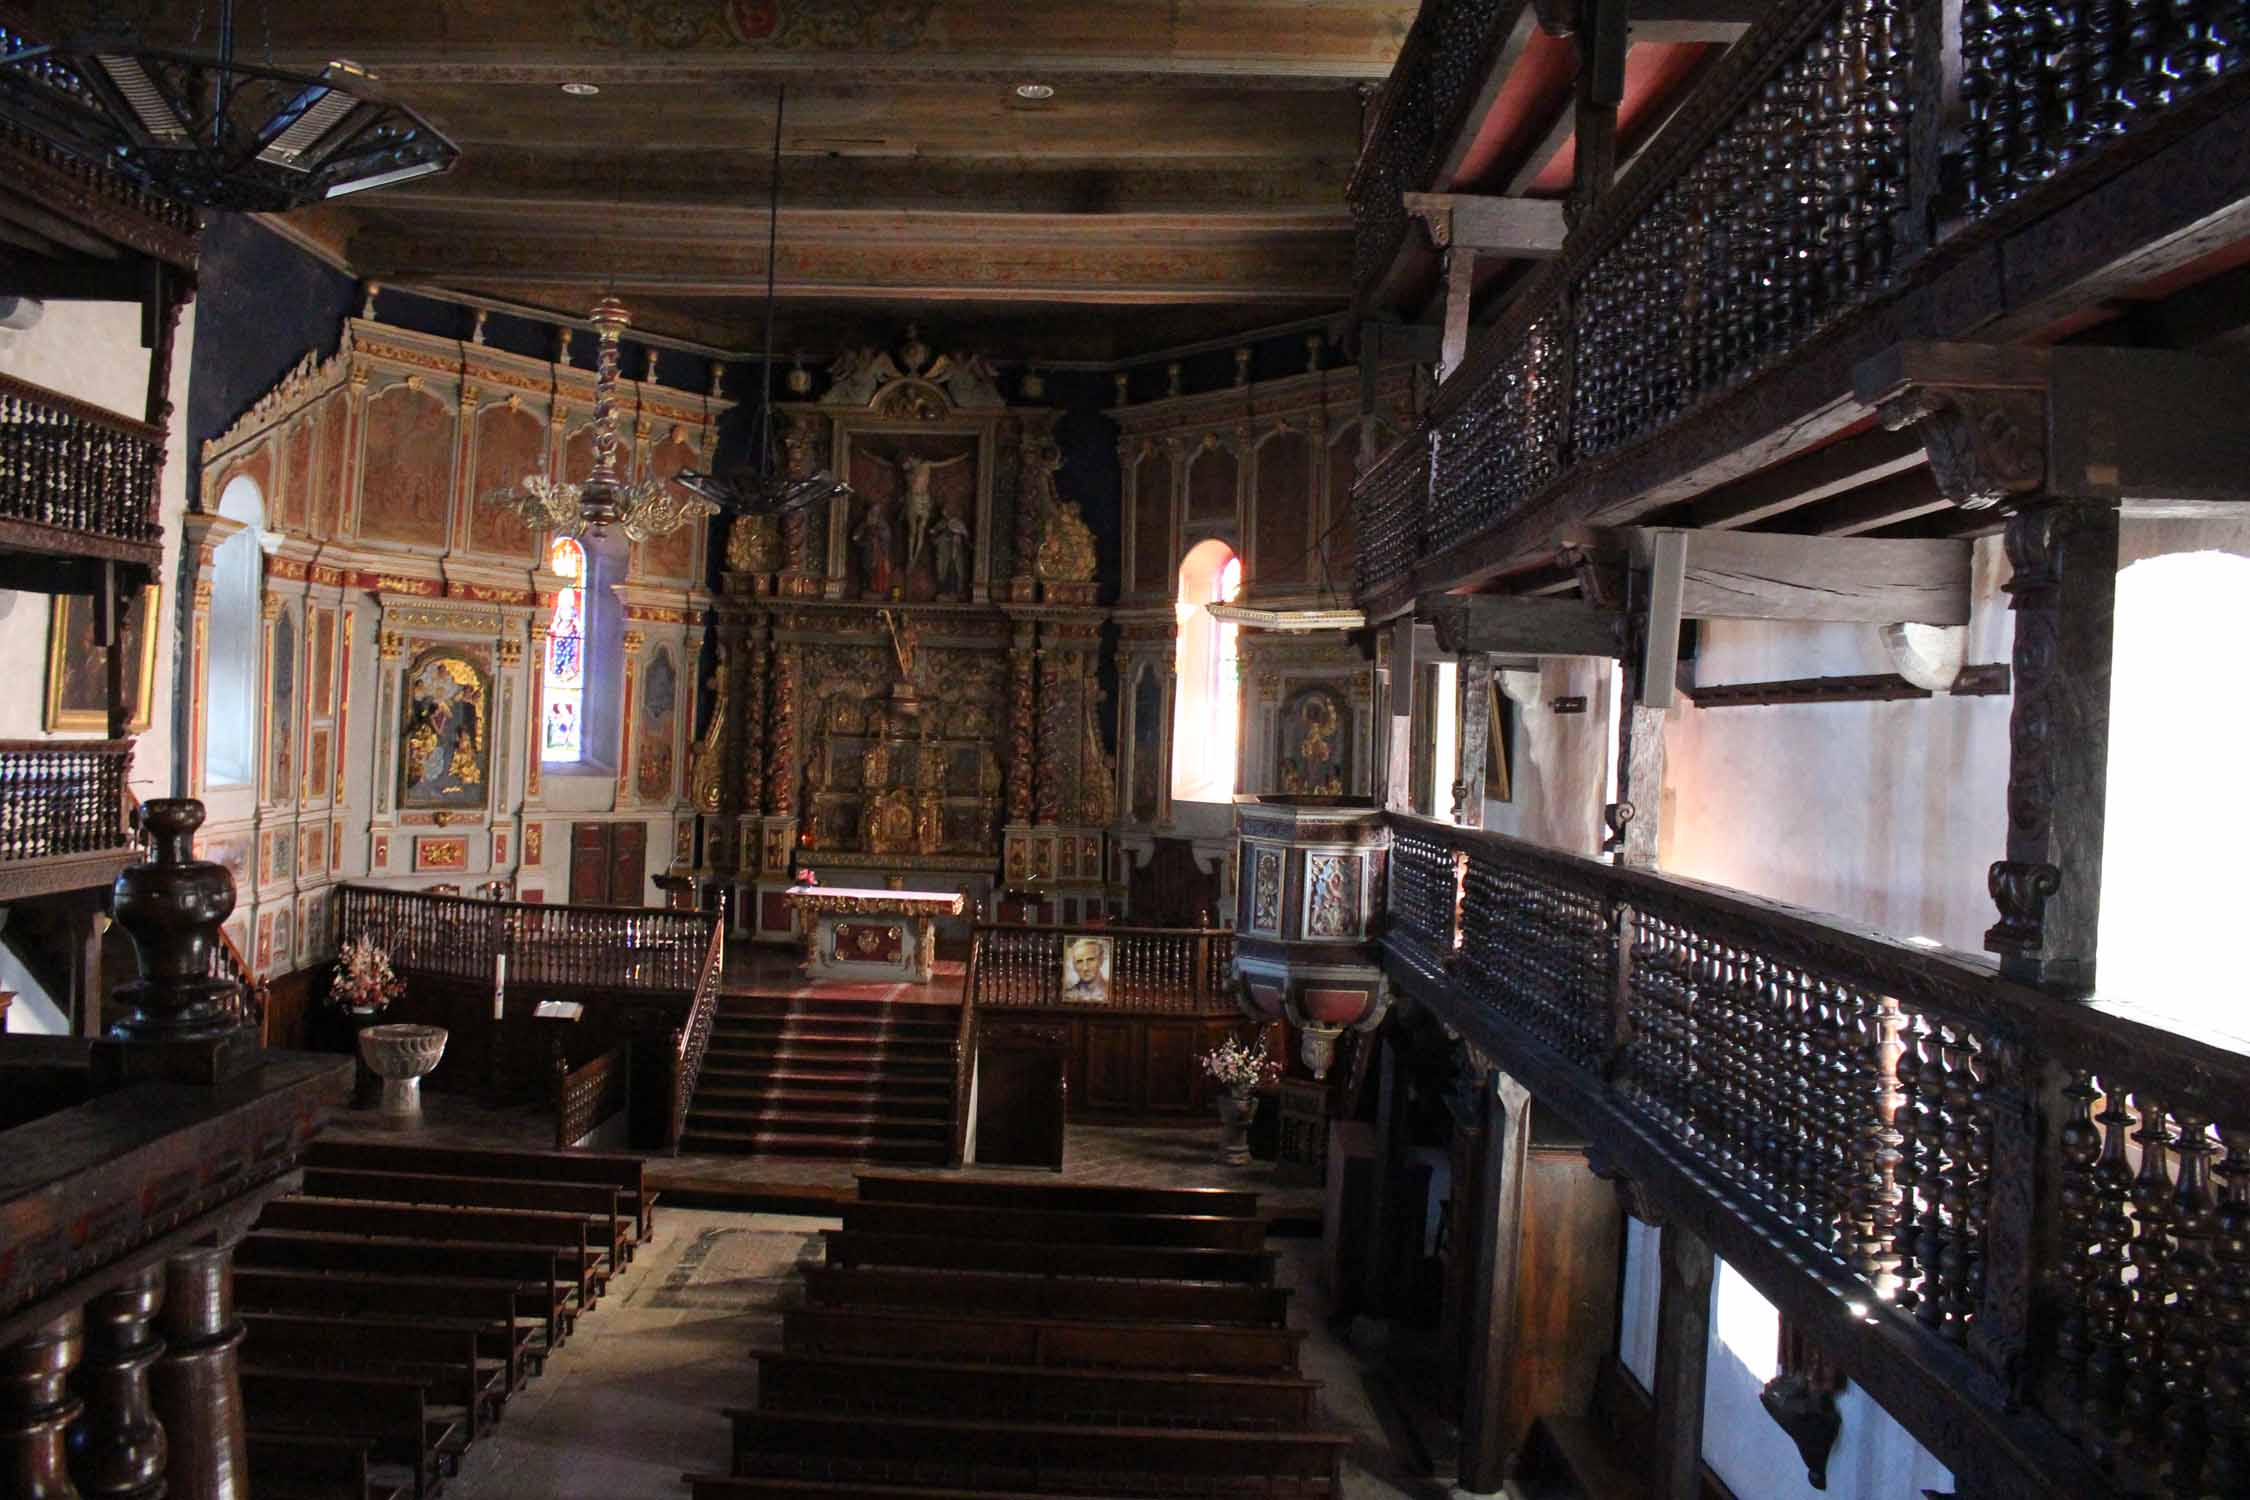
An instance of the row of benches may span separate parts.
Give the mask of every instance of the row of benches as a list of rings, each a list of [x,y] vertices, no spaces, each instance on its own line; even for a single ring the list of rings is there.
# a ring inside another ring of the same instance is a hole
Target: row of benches
[[[1334,1498],[1347,1438],[1320,1425],[1317,1386],[1298,1367],[1302,1333],[1287,1326],[1289,1291],[1277,1286],[1254,1193],[865,1175],[827,1240],[827,1264],[804,1270],[804,1304],[783,1311],[781,1348],[759,1352],[758,1405],[728,1412],[734,1428],[732,1473],[687,1475],[695,1500],[792,1496],[833,1500],[885,1496],[930,1500],[969,1494],[1043,1500],[1152,1494]]]
[[[271,1202],[236,1252],[235,1293],[245,1332],[240,1358],[252,1484],[261,1500],[433,1496],[469,1445],[487,1432],[650,1234],[653,1206],[638,1157],[425,1147],[387,1141],[328,1138],[310,1147],[301,1192]]]

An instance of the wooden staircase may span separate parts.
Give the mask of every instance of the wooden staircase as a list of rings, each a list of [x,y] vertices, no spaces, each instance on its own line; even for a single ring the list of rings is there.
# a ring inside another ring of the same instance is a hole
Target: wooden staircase
[[[959,1006],[837,998],[728,994],[721,998],[681,1142],[682,1151],[942,1164],[949,1156],[956,1084],[955,1048],[960,1020]]]

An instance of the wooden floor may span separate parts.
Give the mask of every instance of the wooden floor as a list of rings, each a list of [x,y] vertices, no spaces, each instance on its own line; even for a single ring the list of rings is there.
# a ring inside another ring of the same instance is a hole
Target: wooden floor
[[[1146,1187],[1223,1187],[1256,1191],[1268,1223],[1316,1231],[1322,1210],[1320,1187],[1276,1184],[1270,1161],[1232,1168],[1215,1161],[1217,1121],[1207,1127],[1128,1127],[1072,1125],[1067,1130],[1064,1171],[1059,1175],[1039,1169],[968,1167],[960,1175],[1006,1180]],[[675,1202],[685,1197],[719,1208],[799,1207],[814,1211],[848,1201],[863,1164],[853,1162],[686,1154],[646,1158],[650,1187]],[[463,1098],[434,1093],[425,1095],[425,1127],[410,1138],[434,1145],[545,1149],[553,1144],[551,1114],[531,1108],[494,1109]],[[328,1128],[338,1134],[392,1137],[372,1112],[345,1111]]]

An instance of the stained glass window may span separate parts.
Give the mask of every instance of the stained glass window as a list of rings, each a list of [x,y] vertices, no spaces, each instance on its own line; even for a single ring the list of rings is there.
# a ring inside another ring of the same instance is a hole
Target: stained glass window
[[[580,544],[569,537],[556,538],[550,550],[549,569],[566,582],[558,588],[549,627],[544,672],[544,716],[542,759],[573,762],[582,758],[582,714],[586,667],[584,621],[586,557]]]

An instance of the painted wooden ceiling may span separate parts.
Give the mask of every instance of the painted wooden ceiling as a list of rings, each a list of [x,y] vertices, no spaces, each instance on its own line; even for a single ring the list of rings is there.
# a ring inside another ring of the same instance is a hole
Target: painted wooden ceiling
[[[360,196],[301,216],[293,226],[339,253],[357,273],[397,284],[428,283],[578,314],[612,281],[646,328],[738,348],[756,345],[766,276],[766,199],[776,95],[787,92],[777,281],[784,308],[783,347],[832,348],[840,325],[907,308],[952,343],[987,333],[1040,346],[992,352],[1097,359],[1339,309],[1350,299],[1351,228],[1341,195],[1359,145],[1363,91],[1387,75],[1417,8],[1415,0],[474,0],[237,0],[238,48],[292,67],[349,57],[453,138],[464,154],[453,173]],[[197,24],[192,0],[139,0],[151,38],[187,39]],[[1049,86],[1052,99],[1018,98],[1023,83]],[[563,83],[595,85],[590,98],[564,93]]]

